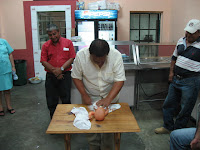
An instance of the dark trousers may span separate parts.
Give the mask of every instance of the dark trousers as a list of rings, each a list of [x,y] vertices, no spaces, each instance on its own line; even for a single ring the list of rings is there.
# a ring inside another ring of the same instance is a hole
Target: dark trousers
[[[66,71],[66,72],[62,74],[64,74],[63,79],[59,80],[51,73],[49,73],[47,72],[46,76],[45,87],[46,91],[46,95],[47,105],[50,112],[50,117],[52,118],[53,115],[57,105],[59,102],[59,98],[62,102],[62,104],[71,104],[70,98],[71,96],[71,71]]]
[[[112,133],[90,133],[86,134],[87,136],[87,137],[89,144],[89,149],[92,150],[113,150],[115,149],[114,140],[114,134]]]

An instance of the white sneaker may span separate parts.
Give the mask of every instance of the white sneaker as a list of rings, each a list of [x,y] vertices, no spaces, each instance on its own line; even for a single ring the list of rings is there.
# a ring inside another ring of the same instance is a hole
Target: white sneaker
[[[156,134],[170,134],[171,132],[171,131],[163,127],[159,127],[161,128],[156,128],[155,131]]]

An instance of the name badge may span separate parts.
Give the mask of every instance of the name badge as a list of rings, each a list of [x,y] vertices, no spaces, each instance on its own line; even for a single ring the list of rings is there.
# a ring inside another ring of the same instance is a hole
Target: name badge
[[[69,48],[65,48],[64,46],[63,51],[69,51]]]

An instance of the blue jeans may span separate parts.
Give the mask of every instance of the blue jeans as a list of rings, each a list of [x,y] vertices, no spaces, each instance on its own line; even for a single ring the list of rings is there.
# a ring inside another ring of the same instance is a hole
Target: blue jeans
[[[200,76],[194,76],[196,77],[185,78],[180,80],[175,77],[173,79],[172,83],[169,85],[168,94],[164,102],[163,107],[163,116],[164,124],[163,126],[167,129],[171,131],[175,129],[185,128],[186,127],[191,115],[191,113],[193,109],[197,99],[198,94],[200,87]],[[176,118],[175,123],[173,119],[176,109],[178,108],[179,104],[181,105],[181,109],[179,113]]]
[[[184,129],[173,130],[175,131],[171,132],[170,137],[170,150],[185,150],[190,149],[190,144],[191,142],[194,138],[196,130],[196,128],[186,128]]]

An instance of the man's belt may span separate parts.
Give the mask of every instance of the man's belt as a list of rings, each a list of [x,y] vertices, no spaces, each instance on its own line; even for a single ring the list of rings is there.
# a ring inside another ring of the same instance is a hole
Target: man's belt
[[[195,77],[196,76],[200,76],[200,74],[195,74],[185,75],[181,75],[175,74],[175,77],[179,80],[186,78]]]

